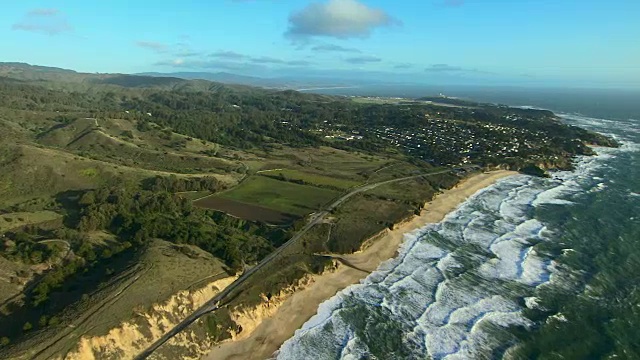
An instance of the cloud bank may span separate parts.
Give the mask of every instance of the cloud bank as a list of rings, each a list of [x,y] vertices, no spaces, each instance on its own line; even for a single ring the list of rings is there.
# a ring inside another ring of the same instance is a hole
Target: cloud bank
[[[313,64],[312,62],[304,60],[288,60],[266,56],[252,56],[226,50],[219,50],[207,55],[209,56],[198,57],[199,53],[192,56],[180,56],[179,53],[177,58],[164,60],[154,63],[158,66],[197,69],[216,69],[240,71],[249,70],[266,69],[273,66],[277,68],[290,68],[305,67]],[[188,55],[193,55],[189,52]]]

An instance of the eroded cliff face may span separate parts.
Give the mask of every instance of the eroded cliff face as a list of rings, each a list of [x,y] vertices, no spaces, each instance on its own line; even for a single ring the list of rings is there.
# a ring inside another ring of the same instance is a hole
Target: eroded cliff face
[[[308,274],[291,285],[283,289],[277,294],[273,295],[269,298],[264,294],[260,295],[263,301],[257,306],[249,308],[236,308],[231,311],[231,318],[236,325],[236,331],[232,331],[230,341],[241,340],[247,338],[264,320],[273,316],[287,299],[296,292],[307,287],[313,283],[318,275]],[[339,263],[335,262],[335,264],[324,271],[331,271],[337,267]]]
[[[234,281],[236,277],[229,277],[206,284],[203,288],[193,291],[182,291],[172,297],[164,303],[153,305],[150,310],[136,314],[135,318],[130,320],[111,330],[108,334],[101,336],[83,336],[76,347],[63,357],[57,359],[81,360],[124,359],[131,359],[154,342],[193,311],[201,306],[216,294]],[[169,342],[174,346],[185,347],[185,353],[198,352],[196,348],[201,346],[209,349],[211,344],[203,343],[203,339],[194,339],[195,334],[185,331]]]
[[[148,311],[136,313],[133,318],[110,330],[108,334],[101,336],[83,336],[74,349],[63,356],[58,357],[57,360],[91,360],[132,359],[176,325],[184,318],[234,281],[237,277],[229,277],[211,283],[195,291],[182,291],[163,303],[153,305]],[[259,326],[262,321],[273,316],[284,302],[294,293],[312,284],[318,275],[308,274],[281,290],[276,294],[262,294],[260,304],[250,307],[236,307],[228,310],[233,325],[231,329],[225,329],[232,335],[228,341],[241,340],[247,337]],[[207,335],[203,323],[195,322],[201,326],[189,327],[171,339],[150,357],[153,359],[199,359],[210,352],[217,343]],[[336,260],[323,271],[334,271],[340,265]]]

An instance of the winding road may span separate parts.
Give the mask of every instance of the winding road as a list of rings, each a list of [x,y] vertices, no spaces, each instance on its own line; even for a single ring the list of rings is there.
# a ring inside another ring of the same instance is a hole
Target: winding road
[[[289,240],[277,249],[267,256],[259,263],[245,272],[230,285],[184,319],[178,324],[146,349],[135,357],[136,360],[140,360],[145,359],[166,342],[201,317],[218,309],[221,302],[255,273],[262,269],[308,232],[314,226],[322,222],[329,213],[350,198],[356,195],[384,185],[404,181],[411,179],[436,175],[453,172],[455,168],[441,171],[416,175],[384,181],[359,187],[344,195],[328,206],[325,210],[312,214],[308,223],[297,233]]]

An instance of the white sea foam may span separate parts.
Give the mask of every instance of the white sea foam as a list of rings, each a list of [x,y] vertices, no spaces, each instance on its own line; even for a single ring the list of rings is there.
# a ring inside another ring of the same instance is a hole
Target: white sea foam
[[[525,302],[525,305],[530,309],[535,309],[539,307],[539,303],[540,299],[534,296],[530,296],[532,297],[526,297],[524,298]]]
[[[527,250],[524,261],[522,263],[522,275],[521,273],[520,281],[528,285],[533,286],[545,283],[549,280],[548,261],[539,256],[535,249],[532,247]]]

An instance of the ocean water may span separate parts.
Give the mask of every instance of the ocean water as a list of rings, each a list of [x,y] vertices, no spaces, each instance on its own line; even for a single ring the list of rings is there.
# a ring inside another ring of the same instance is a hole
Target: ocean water
[[[574,115],[563,115],[565,122],[613,136],[623,144],[619,149],[597,148],[598,156],[576,158],[575,171],[555,172],[550,180],[520,175],[505,178],[475,194],[442,221],[406,235],[398,257],[384,263],[360,284],[349,287],[321,305],[317,313],[280,348],[276,359],[412,359],[640,358],[640,242],[640,121],[600,119]]]
[[[429,95],[436,95],[440,93],[447,95],[475,101],[504,104],[514,106],[531,105],[552,110],[556,112],[577,113],[596,118],[619,119],[625,120],[631,118],[640,119],[640,107],[637,100],[640,96],[640,89],[575,89],[486,86],[440,85],[379,84],[380,85],[360,86],[345,88],[321,89],[310,91],[312,92],[332,95],[355,96],[372,96],[417,98]]]

